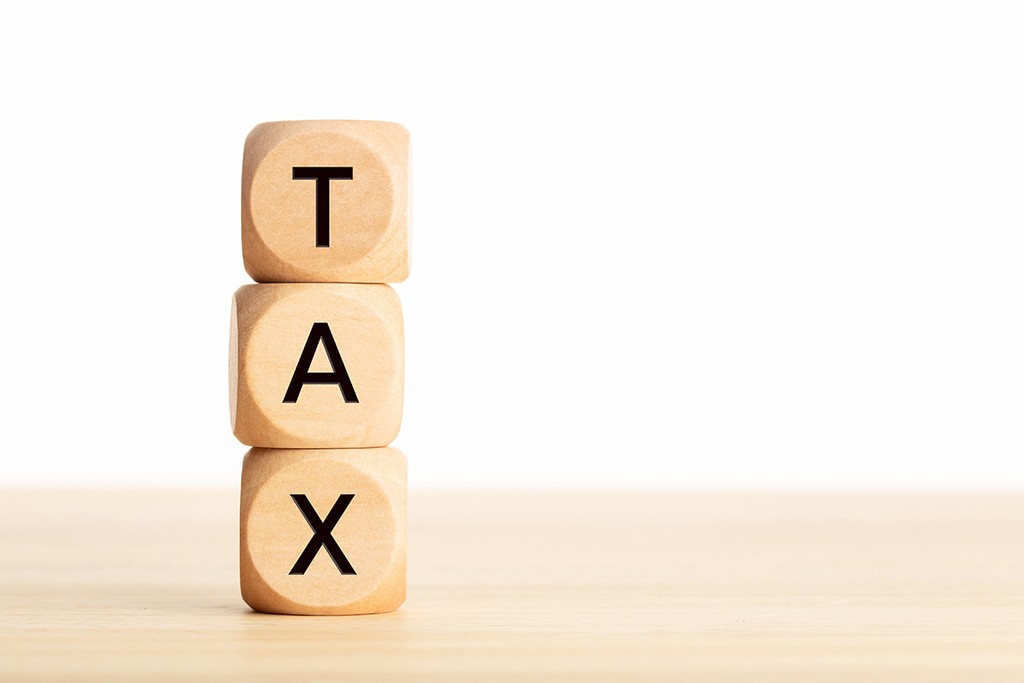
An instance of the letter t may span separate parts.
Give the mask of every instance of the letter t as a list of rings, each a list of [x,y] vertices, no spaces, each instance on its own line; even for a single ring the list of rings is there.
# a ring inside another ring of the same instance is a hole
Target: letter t
[[[353,176],[353,167],[293,167],[293,180],[302,179],[315,179],[315,208],[316,247],[330,247],[330,180],[334,179],[351,180]]]

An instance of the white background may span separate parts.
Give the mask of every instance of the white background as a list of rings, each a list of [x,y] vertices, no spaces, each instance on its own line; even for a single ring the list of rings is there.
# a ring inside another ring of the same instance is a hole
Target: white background
[[[242,140],[256,122],[292,118],[376,118],[402,122],[413,135],[413,276],[398,288],[408,322],[406,418],[397,445],[408,453],[413,487],[1018,487],[1024,484],[1024,19],[1019,5],[923,2],[625,3],[350,3],[298,0],[234,12],[210,4],[20,3],[0,19],[2,288],[2,485],[236,485],[244,449],[230,434],[227,404],[227,340],[231,292],[246,281],[238,237]]]

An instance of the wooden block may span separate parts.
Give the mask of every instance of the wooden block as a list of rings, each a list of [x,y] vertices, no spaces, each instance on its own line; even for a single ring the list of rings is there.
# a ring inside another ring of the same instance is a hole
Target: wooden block
[[[230,403],[233,432],[246,445],[273,448],[357,448],[386,446],[397,436],[402,418],[404,367],[404,337],[401,307],[396,293],[388,285],[315,284],[262,284],[242,286],[234,295],[231,320],[230,365]]]
[[[378,613],[396,610],[405,600],[407,471],[405,455],[395,448],[370,449],[305,450],[250,449],[243,461],[240,520],[240,573],[242,598],[256,611],[282,614],[333,615]]]
[[[399,124],[375,121],[288,121],[258,124],[245,141],[242,180],[242,236],[243,258],[247,272],[258,282],[328,282],[377,283],[400,282],[408,276],[408,132]]]

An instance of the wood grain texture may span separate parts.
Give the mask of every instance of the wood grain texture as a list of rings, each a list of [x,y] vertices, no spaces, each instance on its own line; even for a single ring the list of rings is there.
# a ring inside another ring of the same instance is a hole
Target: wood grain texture
[[[453,681],[851,681],[1024,681],[1024,494],[415,494],[410,498],[409,597],[398,612],[362,617],[288,617],[253,613],[237,597],[237,492],[140,492],[8,491],[0,493],[0,681],[268,680]]]
[[[284,121],[260,124],[250,133],[245,142],[242,175],[242,251],[246,270],[257,282],[328,282],[387,283],[404,281],[409,271],[408,204],[408,132],[399,124],[377,121]],[[309,178],[296,178],[296,168],[345,168],[351,177],[320,181]],[[321,190],[329,201],[327,244],[318,243],[317,192]]]
[[[396,292],[387,285],[317,284],[262,284],[242,286],[235,294],[232,304],[229,362],[229,400],[234,435],[245,445],[270,448],[366,448],[387,446],[397,437],[402,420],[404,389],[404,333],[401,306]],[[337,353],[355,395],[348,398],[339,384],[303,384],[293,403],[285,400],[298,368],[320,374],[340,370],[328,356],[328,340]],[[312,340],[315,353],[310,363],[301,364],[304,349]],[[316,323],[327,323],[330,340],[313,333]]]
[[[260,612],[303,615],[354,615],[394,611],[403,603],[406,593],[406,524],[407,476],[406,457],[396,448],[300,450],[252,449],[244,457],[241,484],[240,529],[240,577],[242,598]],[[333,547],[312,541],[313,560],[300,563],[313,536],[312,526],[324,524]],[[312,510],[303,514],[292,495],[301,495]],[[341,496],[352,496],[338,507],[339,517],[329,522]]]

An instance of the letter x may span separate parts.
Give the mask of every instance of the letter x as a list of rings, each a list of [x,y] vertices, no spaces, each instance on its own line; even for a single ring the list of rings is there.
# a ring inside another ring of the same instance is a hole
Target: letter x
[[[341,494],[325,518],[321,520],[305,494],[290,494],[314,534],[288,574],[303,576],[321,547],[325,548],[342,575],[357,574],[331,534],[335,527],[354,497],[354,494]]]

